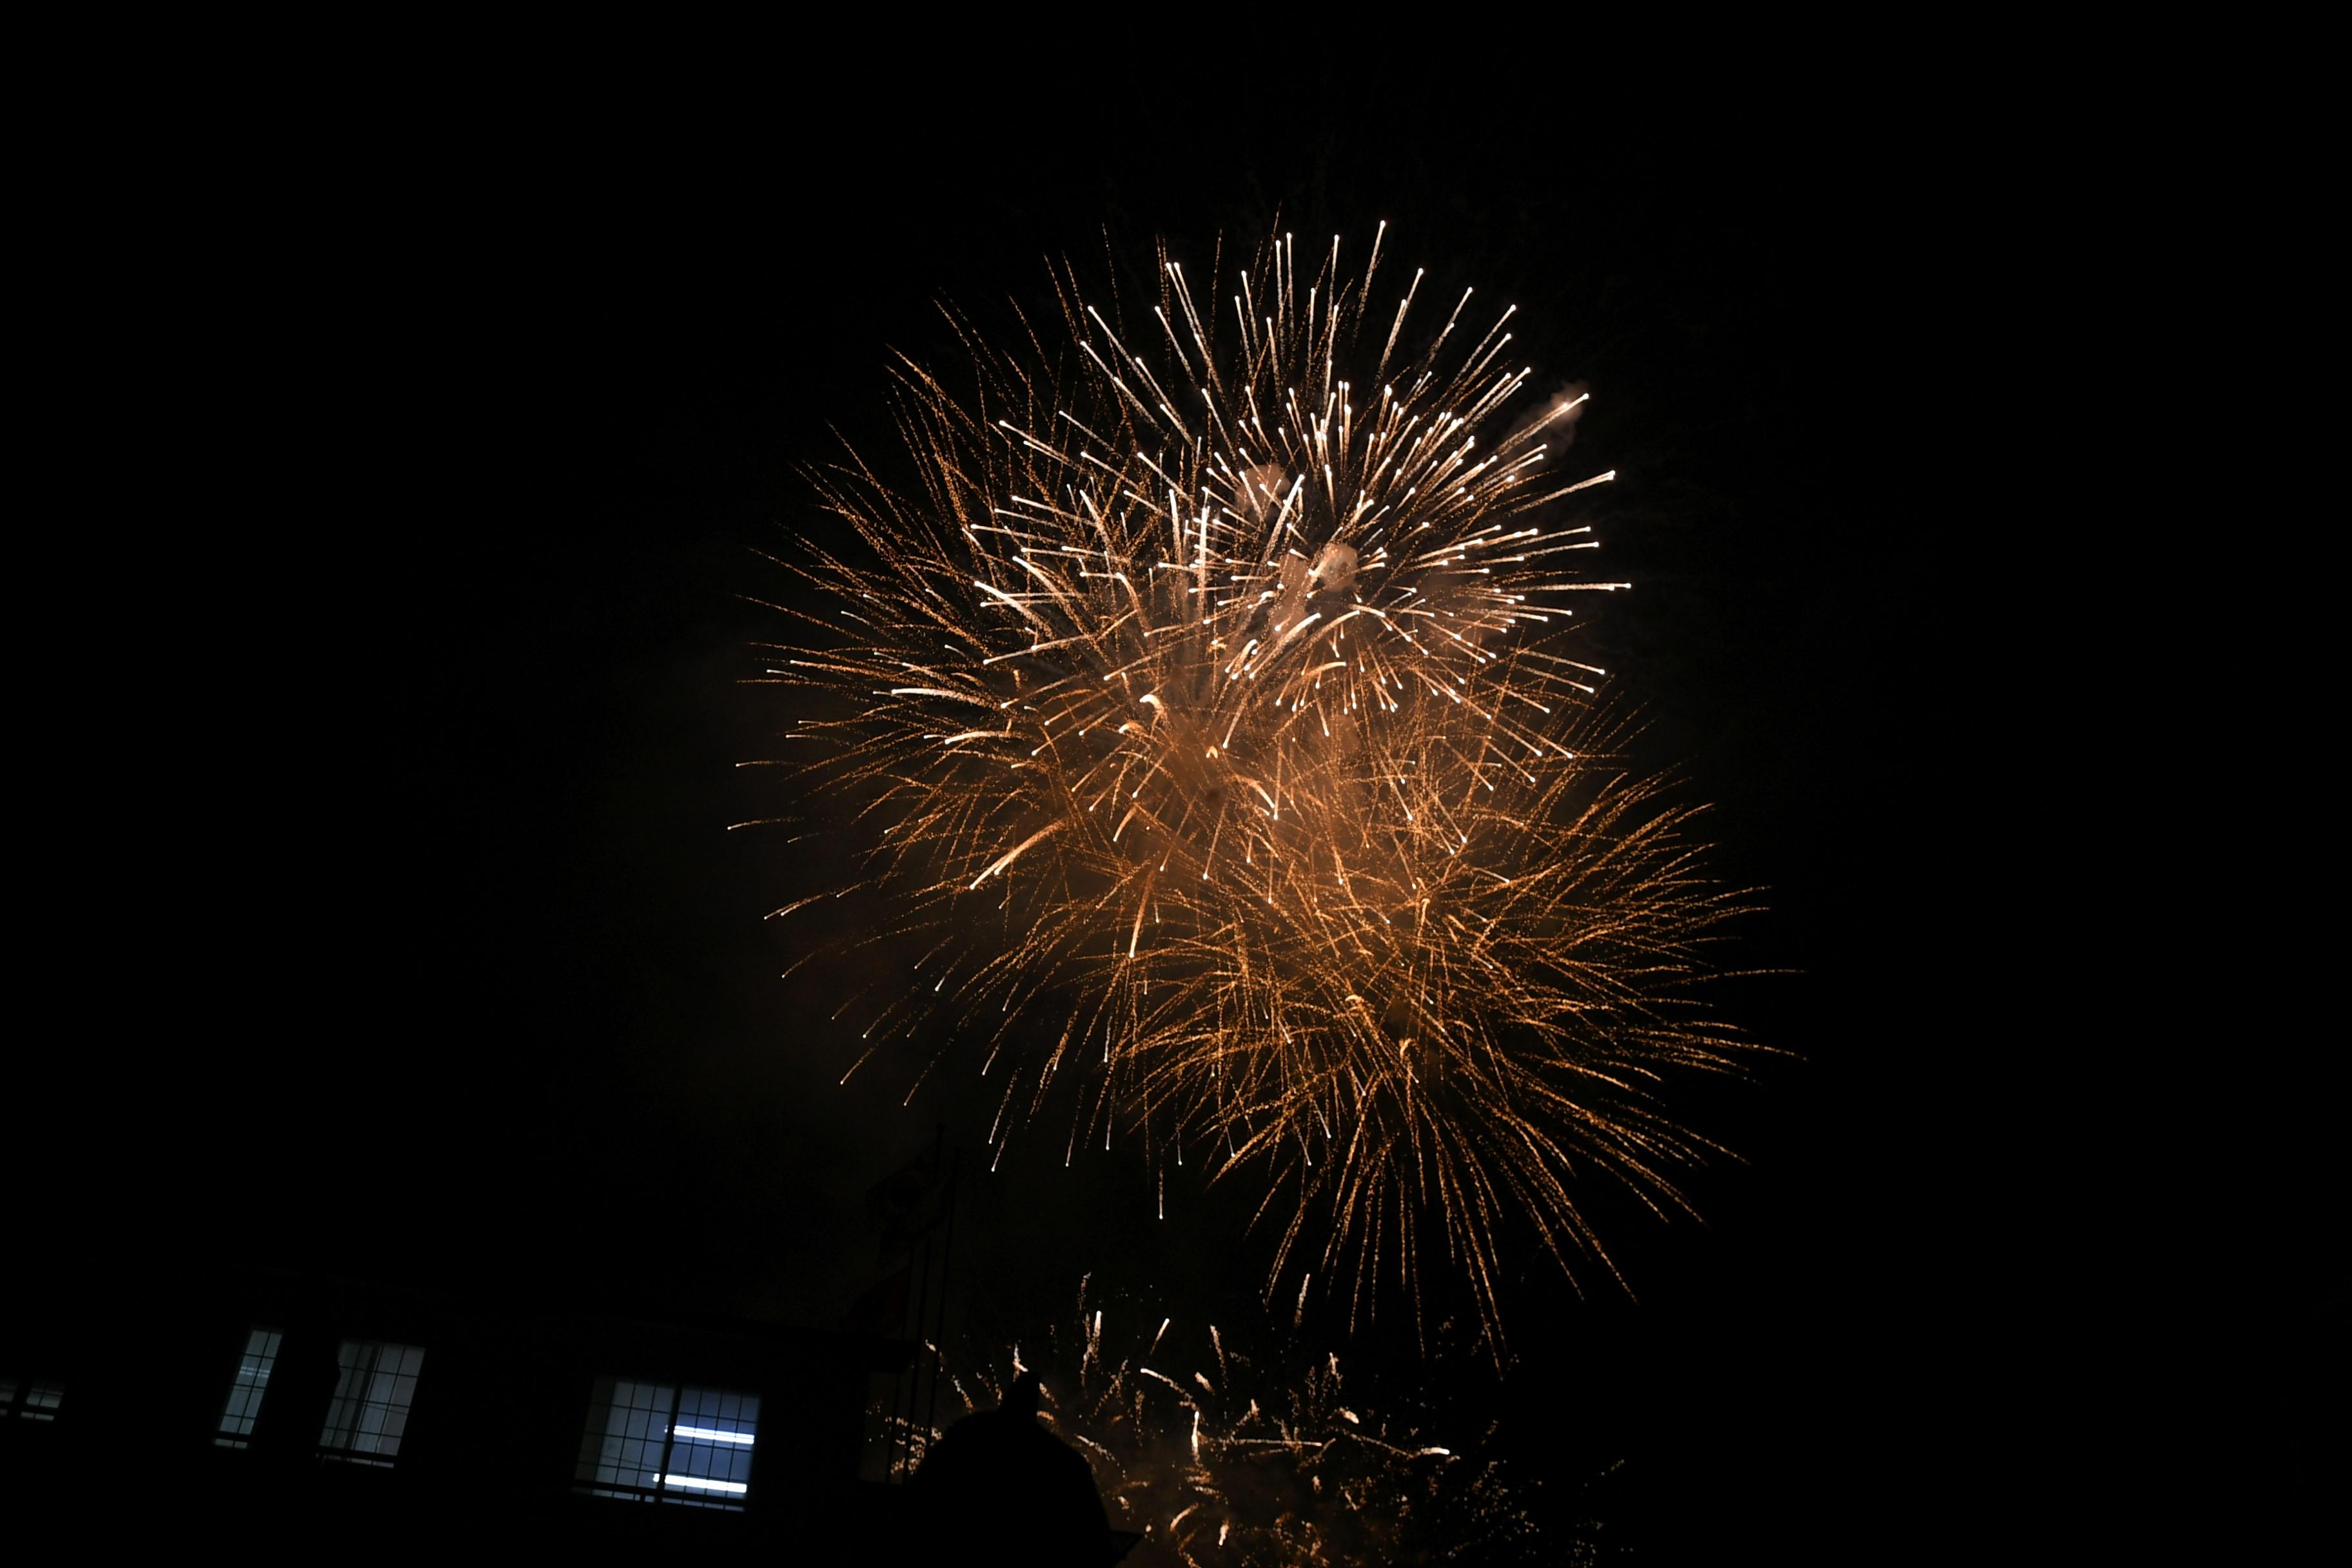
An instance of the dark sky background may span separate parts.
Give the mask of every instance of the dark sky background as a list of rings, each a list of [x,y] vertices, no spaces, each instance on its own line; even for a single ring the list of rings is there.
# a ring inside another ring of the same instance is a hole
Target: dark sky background
[[[1970,149],[1858,96],[1586,100],[1540,87],[1437,104],[1397,74],[1309,81],[1276,103],[1218,99],[1162,119],[975,92],[780,95],[773,110],[682,119],[620,96],[389,116],[315,143],[264,115],[204,154],[158,149],[172,175],[151,237],[185,266],[102,274],[152,328],[154,460],[186,473],[184,525],[148,558],[181,630],[124,659],[121,704],[152,711],[108,788],[145,886],[76,893],[77,919],[142,921],[171,1026],[158,1030],[198,1182],[141,1204],[185,1250],[519,1298],[832,1322],[877,1272],[861,1193],[947,1128],[970,1148],[983,1131],[952,1087],[900,1107],[915,1062],[884,1058],[838,1089],[851,1046],[820,1005],[837,974],[776,978],[799,950],[762,917],[823,869],[728,824],[786,807],[751,769],[793,710],[744,678],[776,620],[740,598],[782,589],[758,552],[819,521],[798,470],[850,442],[887,460],[887,354],[950,360],[934,300],[989,313],[1043,295],[1049,254],[1100,272],[1105,246],[1251,244],[1276,224],[1358,258],[1382,218],[1393,263],[1516,304],[1527,363],[1594,393],[1574,461],[1622,475],[1599,505],[1608,567],[1637,586],[1598,609],[1593,643],[1648,720],[1643,753],[1709,802],[1721,876],[1764,890],[1725,962],[1782,973],[1738,983],[1737,1016],[1776,1058],[1749,1083],[1692,1086],[1688,1120],[1746,1157],[1694,1178],[1708,1222],[1660,1225],[1601,1201],[1633,1290],[1577,1299],[1538,1268],[1510,1286],[1516,1363],[1500,1385],[1465,1357],[1427,1376],[1396,1312],[1358,1335],[1311,1310],[1299,1336],[1399,1394],[1442,1383],[1463,1427],[1498,1414],[1497,1451],[1559,1490],[1624,1458],[1595,1504],[1651,1561],[1706,1561],[1755,1544],[1826,1552],[1869,1543],[1959,1464],[1990,1466],[1973,1415],[2056,1246],[2017,1216],[2059,1116],[1986,1054],[2045,1048],[2070,1026],[2010,1016],[2019,858],[1980,737],[1982,648],[2016,630],[1958,476],[1988,461],[1983,384],[2014,355],[1972,292],[1994,207]],[[1260,1238],[1237,1239],[1229,1203],[1172,1189],[1164,1226],[1132,1153],[1066,1173],[1047,1134],[970,1193],[957,1312],[972,1331],[1034,1333],[1094,1269],[1144,1331],[1166,1312],[1283,1342],[1253,1304]],[[110,1064],[77,1057],[65,1093],[104,1105]]]

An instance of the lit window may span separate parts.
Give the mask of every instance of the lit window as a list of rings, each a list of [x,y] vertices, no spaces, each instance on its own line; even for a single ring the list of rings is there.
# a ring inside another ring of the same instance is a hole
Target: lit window
[[[584,1489],[600,1496],[740,1510],[747,1495],[760,1400],[753,1394],[605,1378],[597,1380],[575,1477]]]
[[[279,1331],[254,1328],[249,1334],[214,1440],[216,1446],[236,1448],[247,1447],[283,1336]]]
[[[345,1341],[337,1352],[341,1372],[338,1388],[320,1438],[320,1447],[331,1458],[361,1464],[389,1468],[399,1449],[425,1352],[419,1347],[388,1343]]]
[[[26,1385],[12,1378],[0,1378],[0,1416],[12,1413],[26,1421],[53,1422],[62,1401],[62,1385],[37,1380]]]

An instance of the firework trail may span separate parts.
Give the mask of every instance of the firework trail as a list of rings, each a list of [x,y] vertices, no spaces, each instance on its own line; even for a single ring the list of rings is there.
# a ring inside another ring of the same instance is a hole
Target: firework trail
[[[1573,602],[1627,585],[1593,578],[1579,494],[1613,476],[1562,474],[1556,460],[1581,397],[1523,408],[1532,372],[1509,363],[1511,310],[1477,327],[1471,296],[1428,310],[1418,272],[1376,300],[1380,237],[1360,276],[1342,271],[1338,239],[1308,279],[1287,236],[1202,296],[1163,247],[1150,303],[1084,295],[1074,273],[1055,274],[1061,329],[1004,353],[951,315],[972,356],[968,385],[901,362],[898,416],[908,459],[895,483],[855,457],[815,478],[826,506],[857,532],[863,552],[809,547],[789,568],[814,586],[766,678],[813,692],[794,783],[846,796],[877,845],[867,880],[895,912],[882,938],[912,943],[913,976],[864,1020],[867,1052],[944,1006],[965,1026],[951,1052],[1002,1086],[993,1145],[1074,1088],[1065,1145],[1132,1136],[1150,1159],[1261,1184],[1276,1230],[1268,1299],[1322,1277],[1360,1309],[1384,1277],[1413,1289],[1433,1258],[1467,1276],[1491,1326],[1504,1216],[1520,1215],[1564,1268],[1609,1258],[1578,1205],[1580,1182],[1615,1180],[1661,1213],[1687,1206],[1672,1173],[1710,1150],[1665,1113],[1658,1090],[1677,1069],[1727,1070],[1746,1047],[1694,1001],[1703,942],[1737,900],[1700,871],[1684,809],[1611,755],[1622,735],[1597,698],[1603,671],[1572,656]]]
[[[1076,1315],[1038,1342],[972,1357],[950,1375],[963,1412],[994,1407],[1021,1370],[1041,1373],[1044,1420],[1089,1461],[1113,1527],[1145,1535],[1128,1563],[1266,1568],[1273,1565],[1412,1563],[1598,1563],[1603,1529],[1594,1518],[1571,1517],[1565,1535],[1546,1537],[1483,1441],[1467,1450],[1435,1441],[1427,1412],[1407,1419],[1377,1407],[1328,1355],[1308,1359],[1303,1376],[1279,1377],[1211,1326],[1205,1338],[1166,1321],[1127,1327],[1089,1308],[1082,1282]]]

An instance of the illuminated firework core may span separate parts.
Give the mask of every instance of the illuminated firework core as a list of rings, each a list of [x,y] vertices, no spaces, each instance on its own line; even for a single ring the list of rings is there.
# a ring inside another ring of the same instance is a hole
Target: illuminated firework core
[[[1358,1303],[1383,1273],[1412,1282],[1430,1221],[1492,1315],[1497,1226],[1521,1213],[1564,1266],[1579,1252],[1606,1261],[1572,1192],[1584,1172],[1612,1174],[1661,1207],[1682,1203],[1666,1173],[1704,1149],[1652,1100],[1663,1068],[1726,1066],[1738,1043],[1690,1008],[1696,943],[1728,910],[1680,836],[1687,816],[1602,755],[1612,731],[1593,704],[1600,670],[1562,652],[1575,595],[1616,588],[1577,569],[1595,543],[1570,497],[1612,476],[1562,476],[1553,466],[1581,398],[1528,407],[1505,322],[1465,328],[1466,291],[1432,332],[1414,327],[1419,274],[1376,309],[1379,241],[1360,279],[1340,275],[1338,243],[1305,284],[1286,237],[1231,281],[1221,314],[1163,254],[1150,307],[1083,299],[1074,278],[1056,278],[1069,348],[1015,358],[969,337],[978,374],[965,393],[906,364],[899,419],[919,482],[893,487],[856,461],[820,477],[824,498],[872,550],[867,561],[816,550],[797,568],[823,591],[813,634],[780,649],[772,678],[832,692],[851,705],[795,732],[829,744],[815,773],[856,799],[880,837],[875,875],[919,959],[914,980],[870,1021],[867,1049],[944,1004],[966,1020],[971,1068],[1003,1081],[994,1143],[1076,1082],[1067,1144],[1133,1135],[1154,1161],[1204,1157],[1223,1178],[1260,1181],[1282,1233],[1270,1272],[1339,1273]]]

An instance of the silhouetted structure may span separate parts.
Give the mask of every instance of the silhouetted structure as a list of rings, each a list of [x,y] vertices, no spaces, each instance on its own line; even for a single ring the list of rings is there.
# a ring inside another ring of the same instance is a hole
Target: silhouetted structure
[[[1023,1562],[1046,1568],[1103,1568],[1122,1559],[1140,1536],[1111,1530],[1090,1468],[1080,1454],[1037,1424],[1039,1382],[1034,1372],[1023,1372],[997,1410],[974,1413],[956,1424],[929,1452],[908,1489],[934,1562]]]
[[[912,1544],[902,1489],[857,1479],[871,1389],[909,1364],[906,1342],[724,1320],[551,1313],[355,1282],[274,1273],[157,1299],[142,1325],[58,1312],[0,1327],[0,1487],[16,1518],[77,1521],[77,1538],[95,1542],[133,1531],[237,1542],[241,1550],[341,1556],[354,1547],[412,1543],[421,1552],[464,1540],[516,1540],[560,1556],[736,1545],[815,1562],[898,1562]]]

